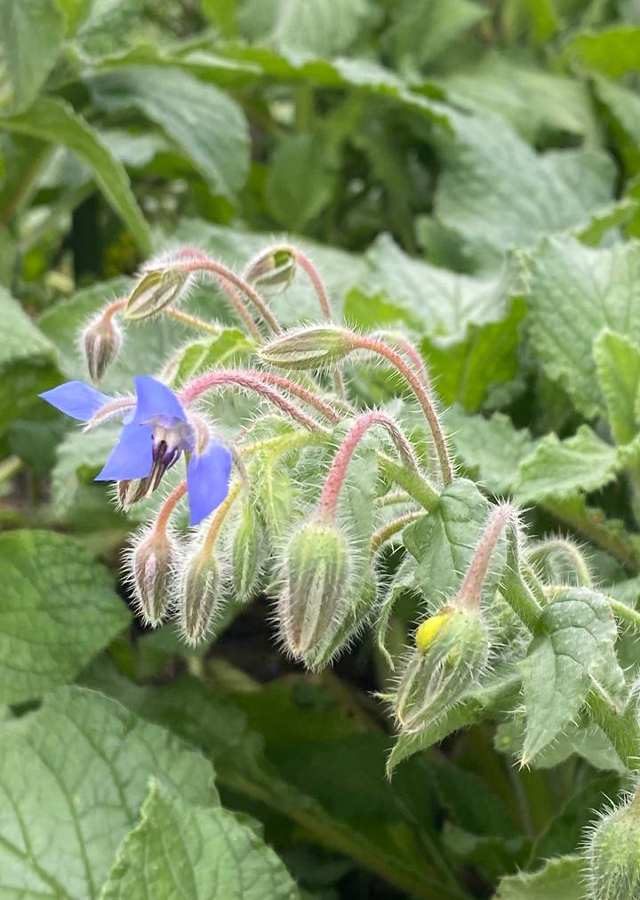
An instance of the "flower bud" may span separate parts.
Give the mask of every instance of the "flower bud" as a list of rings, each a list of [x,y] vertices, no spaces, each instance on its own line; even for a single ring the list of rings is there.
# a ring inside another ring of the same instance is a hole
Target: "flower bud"
[[[348,593],[350,574],[350,552],[346,538],[335,524],[313,521],[305,524],[296,531],[287,549],[284,564],[285,585],[279,601],[277,614],[281,635],[286,647],[295,659],[304,659],[318,645],[324,645],[328,636],[334,634],[342,623],[343,604]]]
[[[281,292],[291,284],[297,271],[297,264],[295,256],[289,248],[282,248],[274,247],[260,253],[249,263],[244,276],[246,281],[265,294],[275,295]]]
[[[204,639],[213,621],[217,603],[221,597],[221,573],[219,561],[211,550],[199,549],[186,559],[179,577],[178,614],[182,633],[187,643],[194,646]]]
[[[264,553],[265,536],[263,527],[251,504],[245,503],[233,535],[231,550],[231,575],[235,595],[240,602],[248,602],[257,594]]]
[[[345,357],[353,348],[348,331],[337,326],[323,325],[290,331],[266,344],[260,352],[265,361],[276,366],[294,369],[312,369],[336,363]]]
[[[131,320],[141,320],[155,315],[171,304],[178,302],[184,295],[192,281],[193,275],[180,269],[179,266],[173,267],[169,266],[162,268],[151,268],[143,272],[142,276],[129,296],[124,312],[124,318]]]
[[[478,609],[443,607],[437,614],[420,625],[415,634],[416,647],[408,658],[396,694],[394,706],[396,716],[403,731],[410,733],[421,730],[456,705],[485,672],[489,654],[489,631]]]
[[[112,316],[106,316],[100,315],[89,324],[83,334],[83,344],[86,362],[91,379],[95,382],[99,381],[109,365],[117,356],[122,345],[122,334],[120,329],[114,321]]]
[[[370,620],[376,607],[377,595],[377,584],[374,567],[369,567],[359,590],[352,589],[342,597],[342,601],[336,608],[331,624],[319,642],[310,647],[304,657],[305,666],[314,671],[320,671],[325,667],[342,651],[349,645]]]
[[[177,549],[175,539],[166,531],[158,532],[154,530],[133,549],[131,564],[136,606],[145,624],[155,628],[161,624],[166,615],[170,603],[171,595],[172,570],[176,559]]]
[[[593,900],[640,900],[640,805],[638,799],[634,798],[620,807],[612,810],[604,815],[592,828],[587,840],[586,849],[588,864],[589,897]]]
[[[149,482],[149,477],[140,479],[124,480],[117,482],[117,504],[124,512],[128,512],[134,504],[145,498],[148,494]]]

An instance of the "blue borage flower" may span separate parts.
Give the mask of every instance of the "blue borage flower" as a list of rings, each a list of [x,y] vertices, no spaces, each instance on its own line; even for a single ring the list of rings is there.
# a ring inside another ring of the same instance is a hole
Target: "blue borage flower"
[[[222,503],[228,493],[232,458],[228,448],[210,438],[203,448],[176,394],[164,384],[149,376],[134,377],[136,396],[135,409],[127,411],[119,439],[101,471],[96,477],[97,481],[122,481],[147,478],[149,493],[157,487],[164,473],[176,463],[183,452],[187,458],[187,486],[191,525],[197,525]],[[114,399],[81,381],[72,381],[40,394],[41,398],[70,417],[87,422]]]

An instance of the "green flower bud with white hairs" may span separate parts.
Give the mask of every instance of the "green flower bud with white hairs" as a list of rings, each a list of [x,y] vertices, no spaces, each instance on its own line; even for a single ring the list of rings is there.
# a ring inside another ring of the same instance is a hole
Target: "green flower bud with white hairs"
[[[234,529],[231,542],[231,578],[235,596],[241,602],[248,602],[257,595],[264,556],[264,549],[266,539],[263,526],[252,504],[248,502],[243,505]]]
[[[342,624],[342,609],[349,592],[351,571],[351,552],[345,535],[335,523],[314,520],[303,524],[294,534],[285,552],[283,571],[284,585],[277,607],[277,618],[281,637],[286,648],[295,659],[306,660],[315,653]]]
[[[143,533],[138,536],[130,554],[130,568],[136,607],[145,624],[155,628],[163,622],[169,610],[171,599],[171,576],[178,552],[177,541],[167,529],[153,530],[147,534]]]
[[[478,607],[445,606],[438,613],[421,624],[415,635],[415,648],[407,658],[394,699],[394,711],[401,729],[408,733],[416,732],[430,725],[460,702],[464,696],[480,679],[487,669],[490,645],[489,630]]]
[[[637,794],[622,805],[607,812],[591,827],[585,845],[585,852],[588,868],[589,900],[640,900],[640,799]]]
[[[350,334],[346,329],[330,325],[321,325],[289,331],[271,341],[261,349],[260,354],[264,361],[276,366],[293,369],[314,369],[337,363],[354,349]]]
[[[222,579],[220,562],[215,552],[203,546],[197,548],[183,559],[177,579],[177,612],[181,631],[185,640],[189,645],[194,646],[201,642],[210,630],[214,620],[217,606],[222,597]]]

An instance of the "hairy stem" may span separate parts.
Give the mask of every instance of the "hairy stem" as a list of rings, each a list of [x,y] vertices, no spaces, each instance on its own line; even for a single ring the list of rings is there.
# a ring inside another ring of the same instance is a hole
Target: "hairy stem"
[[[461,586],[453,602],[461,605],[476,606],[480,603],[482,589],[488,573],[490,564],[500,538],[507,524],[516,517],[515,508],[510,504],[502,504],[494,509],[488,521],[479,544],[474,554]]]
[[[400,532],[409,524],[424,515],[424,510],[413,510],[379,527],[372,535],[370,545],[370,551],[372,555],[378,551],[389,539]]]
[[[319,505],[319,517],[326,520],[333,520],[336,514],[341,489],[345,479],[348,465],[359,442],[370,427],[377,425],[384,427],[389,433],[406,467],[414,472],[419,474],[419,466],[410,444],[399,426],[392,418],[381,412],[371,411],[358,417],[344,439],[335,457],[323,487]]]
[[[551,553],[558,552],[570,557],[581,585],[588,587],[593,587],[593,582],[589,567],[584,557],[578,548],[572,541],[561,538],[549,538],[534,545],[527,553],[527,560],[533,563]]]
[[[172,491],[161,507],[154,523],[154,534],[160,535],[165,532],[168,522],[178,502],[185,496],[187,489],[186,481],[183,481]]]
[[[400,354],[395,351],[382,341],[349,332],[349,336],[355,349],[360,348],[380,355],[387,359],[400,373],[412,389],[421,406],[430,427],[439,461],[443,480],[445,484],[451,483],[453,476],[453,469],[444,433],[431,392]]]
[[[252,391],[263,397],[310,431],[321,432],[326,432],[325,428],[308,416],[302,409],[265,383],[261,373],[248,370],[211,371],[186,385],[180,393],[179,398],[183,404],[189,405],[206,391],[215,387],[233,386]]]

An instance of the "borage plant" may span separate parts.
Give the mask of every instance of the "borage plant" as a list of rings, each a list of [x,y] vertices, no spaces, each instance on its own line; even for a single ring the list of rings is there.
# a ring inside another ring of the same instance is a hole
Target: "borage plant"
[[[524,767],[546,765],[575,751],[617,755],[617,767],[631,774],[640,765],[640,733],[635,680],[618,661],[615,644],[621,628],[640,628],[638,612],[594,587],[588,560],[576,542],[554,536],[534,543],[527,539],[522,513],[511,503],[490,501],[474,482],[457,474],[423,357],[406,336],[394,333],[365,334],[334,322],[324,283],[310,260],[292,245],[269,247],[250,263],[242,276],[189,246],[148,262],[130,296],[109,303],[82,333],[89,376],[97,382],[123,346],[122,331],[130,321],[168,315],[211,335],[221,328],[180,308],[196,278],[214,276],[245,327],[255,358],[251,366],[209,369],[186,381],[180,377],[179,347],[157,377],[144,372],[135,377],[135,395],[112,397],[81,381],[72,381],[45,392],[43,399],[92,430],[115,418],[123,421],[120,436],[97,479],[115,481],[117,503],[126,511],[157,492],[164,495],[152,518],[134,537],[126,563],[140,619],[152,628],[176,618],[185,641],[194,646],[213,636],[243,604],[266,596],[272,605],[275,631],[285,653],[315,673],[330,665],[367,628],[374,633],[387,687],[380,695],[396,722],[398,735],[386,767],[390,777],[398,763],[456,730],[486,718],[499,722],[499,736]],[[586,833],[584,854],[562,861],[576,885],[587,884],[590,897],[620,900],[638,896],[638,798],[631,797],[607,813]],[[264,296],[287,287],[300,268],[307,272],[317,293],[323,321],[283,332]],[[403,399],[384,408],[362,409],[350,394],[350,364],[384,364],[398,381]],[[240,391],[255,399],[255,415],[233,434],[217,420],[210,398],[222,391]],[[410,597],[418,614],[404,642],[390,629],[395,607]],[[186,500],[190,527],[180,528],[175,521]]]

